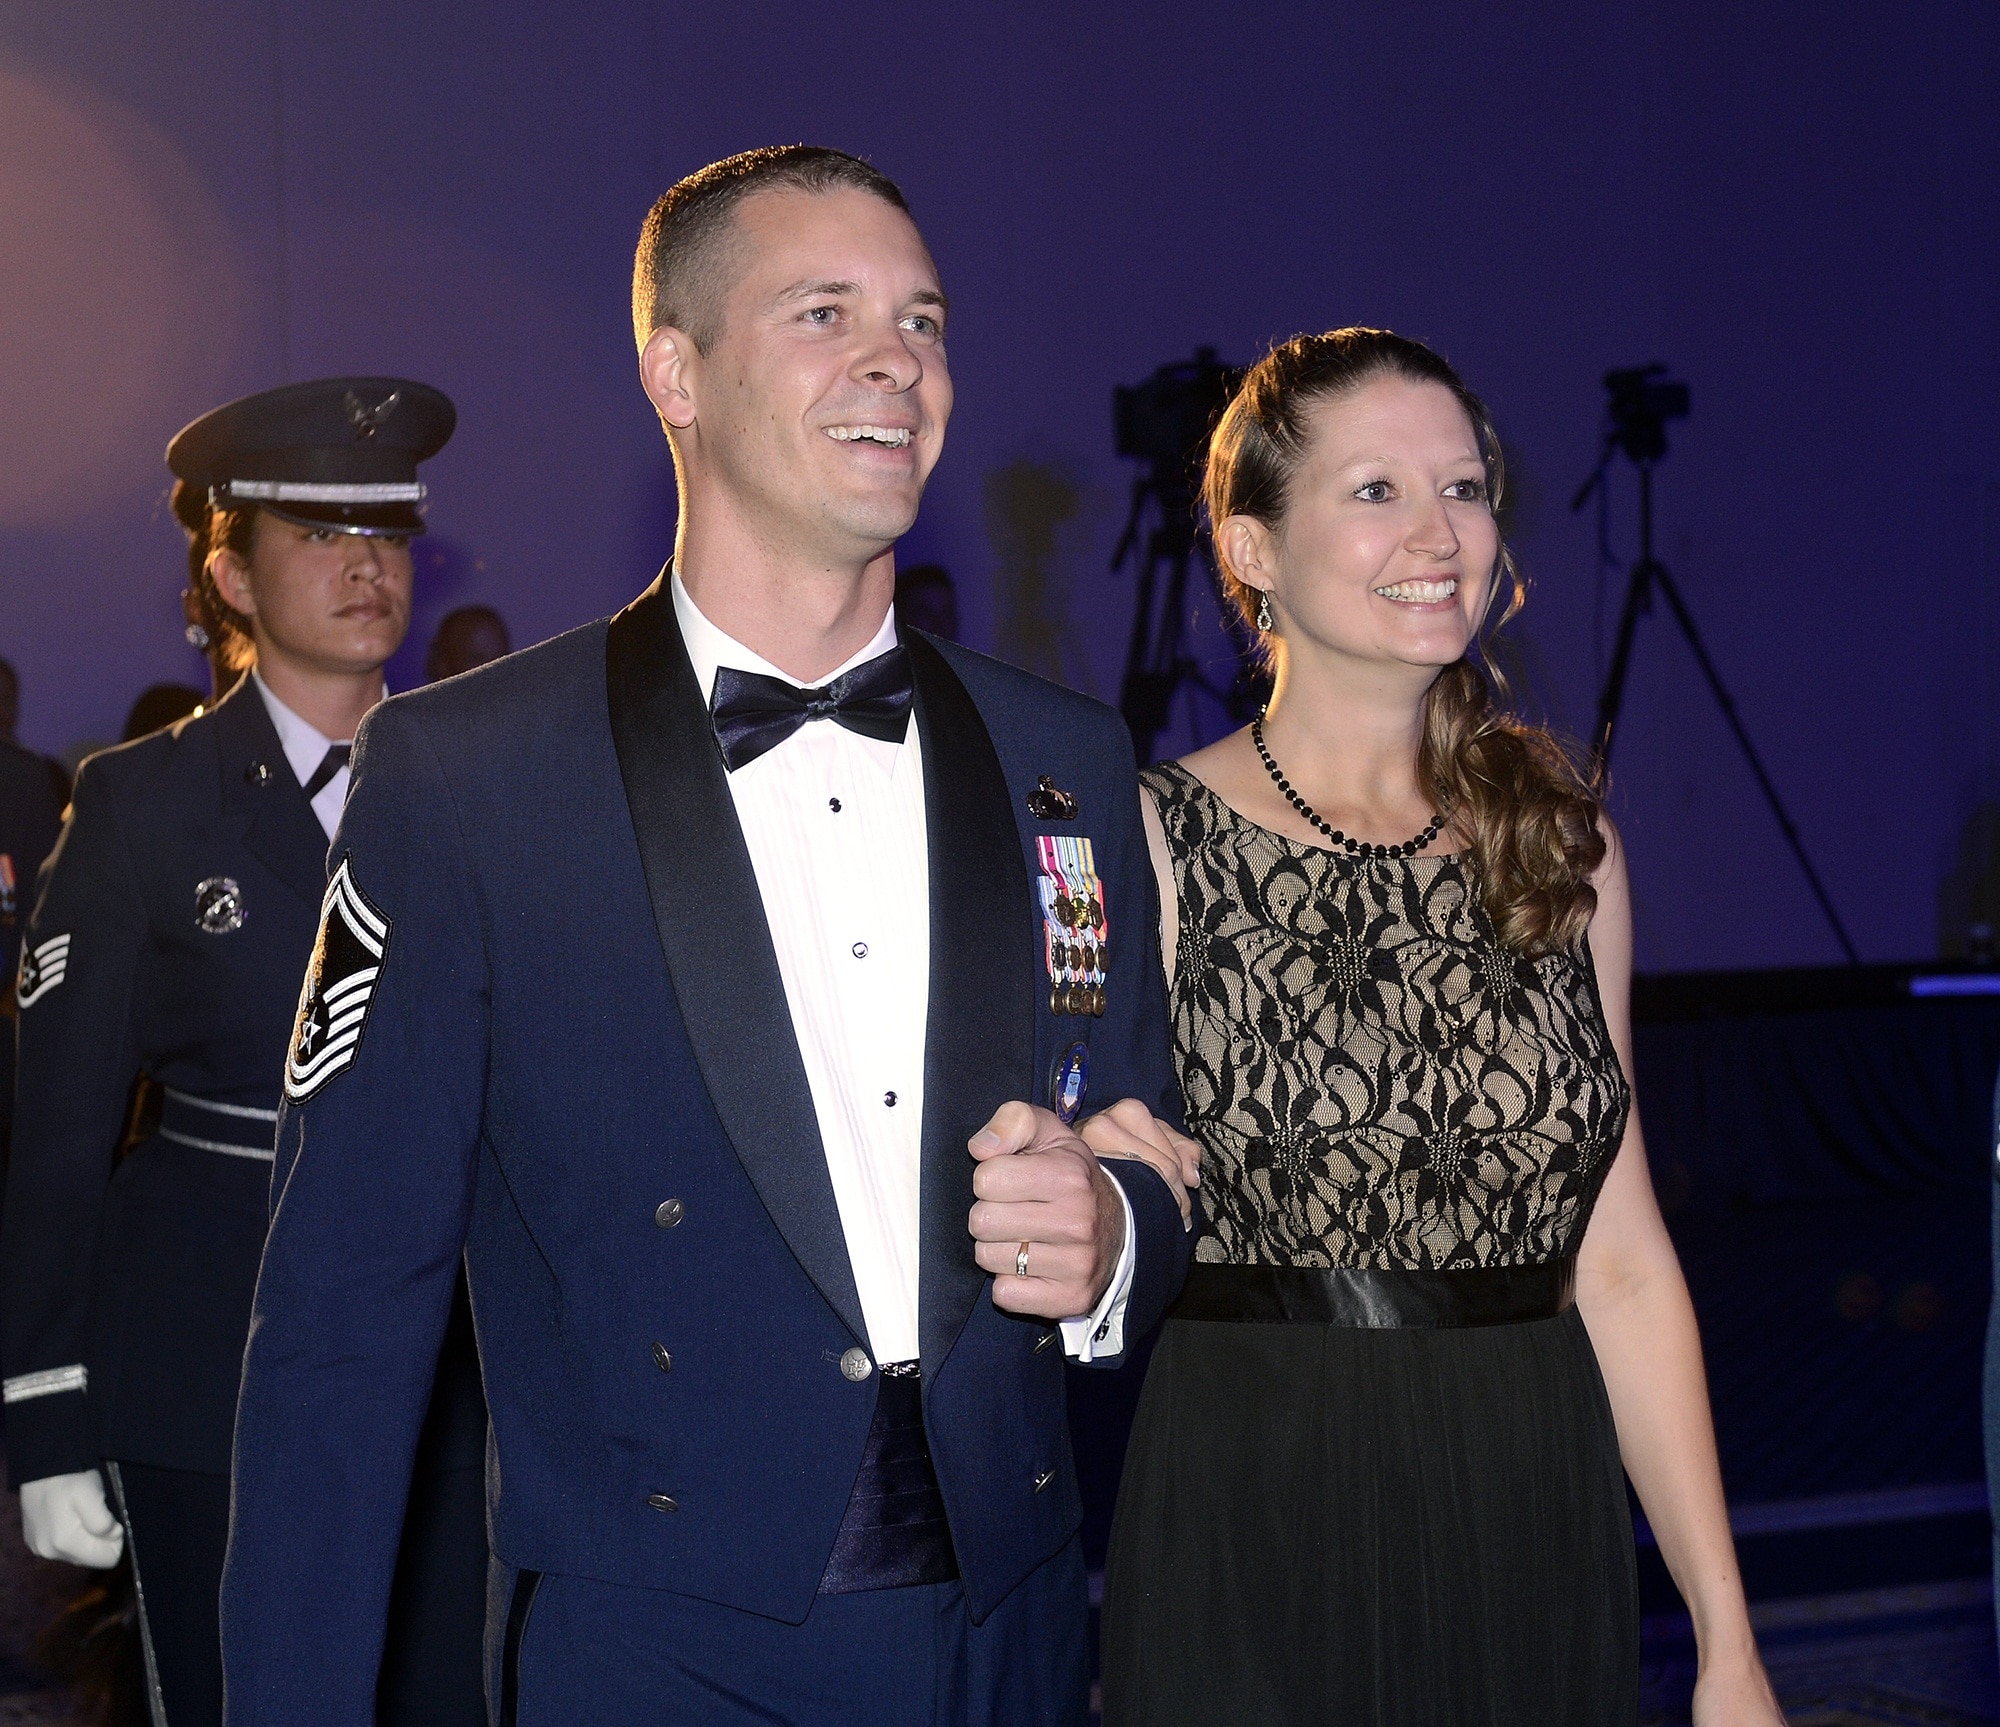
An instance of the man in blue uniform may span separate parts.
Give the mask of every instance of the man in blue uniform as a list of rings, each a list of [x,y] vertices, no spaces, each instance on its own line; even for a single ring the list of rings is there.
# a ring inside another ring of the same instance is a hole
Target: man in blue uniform
[[[407,379],[345,378],[290,385],[217,408],[180,432],[167,452],[208,645],[239,681],[209,710],[88,760],[42,880],[11,992],[19,1020],[19,1098],[0,1257],[8,1465],[21,1496],[23,1538],[41,1556],[102,1568],[132,1557],[152,1722],[188,1727],[221,1721],[223,1679],[216,1609],[227,1533],[236,1393],[268,1210],[277,1115],[301,972],[314,945],[329,839],[340,812],[356,723],[383,695],[382,668],[407,631],[412,575],[408,538],[423,528],[417,465],[449,437],[456,415],[444,395]],[[381,1685],[382,1720],[434,1727],[480,1720],[485,1551],[481,1481],[486,1424],[464,1302],[443,1348],[418,1365],[417,1420],[430,1408]],[[162,1103],[125,1157],[129,1099],[138,1076]]]
[[[1079,1723],[1086,1712],[1085,1598],[1062,1362],[1112,1362],[1172,1299],[1188,1254],[1178,1141],[1153,902],[1129,739],[1110,710],[975,654],[894,628],[892,548],[913,520],[952,406],[937,272],[895,186],[849,155],[794,146],[729,158],[676,185],[647,218],[634,276],[642,380],[675,450],[682,512],[671,570],[620,615],[383,707],[364,726],[280,1119],[278,1200],[239,1406],[234,1526],[222,1611],[232,1727],[362,1723],[427,1358],[463,1246],[493,1423],[489,1704],[503,1723]],[[1079,1138],[1067,1125],[1086,1097],[1118,1101]]]

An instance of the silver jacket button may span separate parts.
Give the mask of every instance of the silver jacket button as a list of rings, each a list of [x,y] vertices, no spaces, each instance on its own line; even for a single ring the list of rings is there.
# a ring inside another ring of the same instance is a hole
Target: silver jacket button
[[[663,1372],[670,1371],[672,1366],[672,1357],[667,1348],[659,1341],[652,1344],[652,1357],[657,1367]]]
[[[681,1222],[685,1214],[685,1208],[683,1203],[678,1197],[665,1200],[656,1208],[655,1219],[657,1226],[663,1229],[673,1228]]]
[[[842,1354],[839,1364],[841,1373],[851,1382],[860,1383],[869,1377],[873,1369],[872,1361],[866,1351],[858,1347],[851,1347]]]
[[[649,1494],[647,1503],[651,1508],[663,1512],[673,1512],[679,1509],[677,1502],[673,1497],[662,1493]]]
[[[1055,1470],[1049,1470],[1035,1474],[1033,1482],[1033,1492],[1038,1494],[1048,1487],[1055,1477]]]

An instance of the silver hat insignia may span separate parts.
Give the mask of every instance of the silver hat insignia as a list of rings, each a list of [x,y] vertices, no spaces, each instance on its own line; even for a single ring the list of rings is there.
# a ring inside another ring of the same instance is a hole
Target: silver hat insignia
[[[350,389],[344,396],[345,411],[357,437],[363,440],[372,439],[385,423],[400,400],[400,390],[393,390],[384,400],[370,408]]]

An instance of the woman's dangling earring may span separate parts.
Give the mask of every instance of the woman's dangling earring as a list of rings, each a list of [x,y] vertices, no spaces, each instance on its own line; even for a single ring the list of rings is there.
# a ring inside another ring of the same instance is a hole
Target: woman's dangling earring
[[[1268,593],[1261,593],[1256,616],[1256,627],[1263,632],[1271,632],[1274,627],[1274,621],[1270,606]]]
[[[184,634],[189,645],[198,651],[206,652],[211,644],[210,633],[199,623],[190,623],[186,628]]]

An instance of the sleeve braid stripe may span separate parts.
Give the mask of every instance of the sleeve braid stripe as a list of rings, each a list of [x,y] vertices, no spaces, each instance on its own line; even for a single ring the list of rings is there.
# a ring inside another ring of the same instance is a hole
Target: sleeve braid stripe
[[[81,1363],[13,1376],[0,1383],[0,1400],[10,1404],[60,1393],[87,1390],[87,1370]]]

